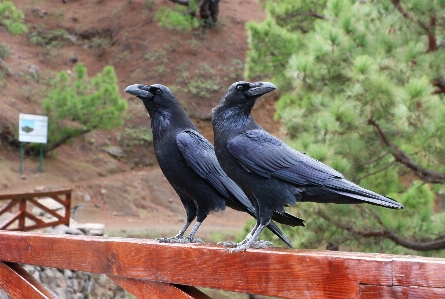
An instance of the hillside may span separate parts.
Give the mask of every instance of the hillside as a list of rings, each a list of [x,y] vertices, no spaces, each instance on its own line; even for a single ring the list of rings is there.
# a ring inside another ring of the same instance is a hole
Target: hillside
[[[28,34],[17,36],[10,35],[4,28],[0,28],[0,40],[8,45],[12,55],[4,60],[16,76],[9,76],[0,80],[0,169],[0,193],[15,190],[33,190],[37,185],[47,188],[72,187],[74,204],[82,204],[86,207],[79,212],[79,222],[105,222],[109,231],[144,231],[153,236],[175,233],[186,216],[182,206],[157,166],[151,145],[133,145],[125,141],[125,130],[149,127],[149,118],[139,100],[123,92],[126,86],[136,83],[152,84],[159,83],[169,86],[180,100],[205,137],[213,141],[210,119],[211,111],[230,84],[243,79],[243,65],[247,48],[245,23],[250,20],[261,21],[266,17],[257,0],[221,0],[218,26],[210,29],[199,28],[188,33],[162,28],[154,17],[161,6],[174,7],[169,0],[141,1],[98,0],[94,1],[32,1],[17,0],[13,3],[25,13],[25,21],[29,30]],[[17,142],[11,141],[16,136],[19,113],[42,114],[41,103],[51,86],[50,81],[60,71],[70,71],[75,66],[68,60],[73,55],[88,68],[88,74],[91,78],[107,65],[114,66],[119,82],[119,87],[122,97],[128,100],[129,107],[124,126],[113,131],[98,130],[73,140],[44,157],[44,173],[38,173],[38,158],[25,156],[23,177],[19,175],[19,154]],[[238,231],[249,217],[238,212],[228,211],[210,216],[200,231],[213,233],[224,226],[227,231]],[[256,117],[266,129],[277,132],[279,127],[273,120],[274,108],[274,99],[270,97],[261,102],[255,112]],[[114,157],[103,150],[110,146],[118,146],[124,150],[125,157]]]

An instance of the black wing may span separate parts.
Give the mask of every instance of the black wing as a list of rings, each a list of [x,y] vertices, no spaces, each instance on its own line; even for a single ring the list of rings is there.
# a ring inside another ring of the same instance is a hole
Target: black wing
[[[323,186],[323,183],[332,179],[343,179],[343,175],[332,168],[308,156],[293,149],[280,140],[271,135],[263,130],[249,130],[241,133],[230,141],[227,146],[228,151],[238,159],[243,166],[260,175],[266,177],[275,177],[296,185],[309,186]]]
[[[256,218],[256,212],[247,196],[237,184],[227,176],[219,164],[215,154],[213,145],[199,133],[193,130],[183,130],[176,138],[177,144],[185,159],[189,166],[200,176],[206,180],[228,200],[232,202],[234,206],[239,207],[240,210],[245,211],[252,216]],[[286,238],[278,227],[272,221],[267,227],[285,242],[290,247],[292,247],[290,241]],[[301,219],[294,217],[300,221],[302,223]]]
[[[354,203],[366,202],[391,208],[404,208],[401,204],[391,199],[361,187],[345,179],[342,174],[330,167],[308,156],[293,149],[280,140],[263,130],[249,130],[241,133],[232,139],[227,146],[228,151],[246,168],[264,177],[273,177],[298,186],[326,188],[349,199],[328,196],[316,199],[313,195],[309,201],[321,202]],[[324,188],[322,192],[328,192]],[[317,188],[311,190],[318,190]]]
[[[177,144],[189,166],[201,177],[206,180],[226,198],[230,200],[236,200],[235,204],[242,207],[243,210],[253,208],[248,198],[238,185],[228,177],[219,164],[215,154],[213,145],[198,132],[191,130],[184,130],[176,137]]]

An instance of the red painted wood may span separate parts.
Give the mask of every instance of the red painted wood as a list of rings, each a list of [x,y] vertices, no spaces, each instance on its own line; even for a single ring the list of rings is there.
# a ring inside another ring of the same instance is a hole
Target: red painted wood
[[[19,199],[14,199],[1,209],[0,210],[0,215],[1,215],[9,210],[15,205],[19,203]]]
[[[28,201],[37,207],[41,209],[47,213],[48,213],[53,216],[59,219],[60,220],[64,217],[62,216],[55,211],[45,206],[40,203],[35,199],[31,198],[28,198]]]
[[[15,298],[31,298],[40,299],[38,298],[56,299],[58,298],[55,294],[44,285],[39,282],[24,269],[20,265],[14,264],[7,264],[0,261],[0,289],[3,289],[10,297]]]
[[[359,299],[375,299],[379,298],[404,299],[408,298],[411,299],[441,299],[445,298],[445,288],[435,288],[417,287],[395,286],[389,287],[385,286],[369,285],[360,285],[360,290]]]
[[[26,233],[0,232],[0,260],[99,273],[131,278],[185,285],[190,285],[289,298],[299,297],[314,298],[357,298],[359,293],[359,283],[386,285],[390,286],[392,279],[391,257],[380,255],[334,252],[328,251],[292,250],[279,249],[253,250],[230,254],[220,246],[169,244],[160,244],[151,240],[112,238],[86,236],[50,235]]]
[[[27,193],[19,192],[0,193],[0,200],[17,199],[25,198],[42,197],[51,197],[55,195],[62,195],[69,194],[71,193],[71,189],[55,189],[57,190],[43,191],[32,191]]]
[[[65,209],[65,215],[64,220],[67,221],[67,225],[69,226],[69,222],[71,209],[71,189],[70,192],[66,194],[65,195],[65,205],[64,203]],[[57,197],[58,196],[54,196],[53,198]],[[60,201],[59,202],[60,204]]]
[[[13,229],[8,229],[8,231],[29,231],[37,229],[41,229],[43,228],[56,226],[62,224],[67,224],[67,223],[64,219],[62,220],[50,222],[47,222],[43,224],[37,224],[28,226],[24,226],[26,227],[22,229],[17,228]]]
[[[167,299],[171,298],[180,299],[209,299],[211,298],[197,289],[193,287],[185,286],[180,286],[183,288],[171,284],[158,282],[114,276],[110,275],[108,277],[122,287],[135,296],[139,299]]]
[[[112,238],[85,236],[53,235],[31,233],[0,231],[0,260],[21,263],[91,272],[102,273],[121,281],[118,283],[137,292],[144,292],[147,288],[154,292],[165,287],[169,292],[184,291],[185,285],[205,287],[288,298],[445,298],[443,284],[445,269],[445,260],[417,257],[408,257],[391,255],[305,250],[276,249],[254,250],[230,254],[220,246],[171,244],[160,244],[151,240]]]
[[[0,194],[0,200],[12,200],[0,210],[0,215],[9,210],[15,205],[19,203],[19,212],[12,216],[13,217],[0,225],[0,230],[6,229],[13,231],[27,231],[49,227],[61,224],[69,225],[71,198],[71,189],[62,189],[58,190],[23,193]],[[58,219],[57,221],[45,222],[26,211],[26,204],[28,201]],[[50,197],[65,206],[65,216],[61,215],[54,211],[46,207],[37,201],[37,197]],[[25,221],[26,217],[32,220],[36,223],[32,225],[25,226]],[[18,228],[12,229],[8,229],[9,226],[16,221],[18,219]],[[61,195],[65,196],[65,200],[61,199]]]
[[[24,199],[21,199],[19,205],[19,209],[21,212],[21,213],[18,219],[18,225],[19,229],[23,229],[25,226],[25,219],[26,203],[26,199],[22,198]]]
[[[423,258],[413,256],[409,258],[402,257],[395,260],[393,263],[394,278],[393,276],[394,285],[428,287],[445,288],[445,259],[430,259],[426,262]]]
[[[10,219],[5,221],[4,223],[0,224],[0,230],[2,230],[6,229],[13,223],[22,216],[22,211],[19,211],[13,215]]]

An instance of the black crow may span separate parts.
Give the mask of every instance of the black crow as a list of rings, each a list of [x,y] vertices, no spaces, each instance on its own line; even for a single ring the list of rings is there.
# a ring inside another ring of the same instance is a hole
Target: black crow
[[[293,149],[280,140],[268,133],[252,119],[251,110],[255,102],[260,96],[277,89],[272,83],[264,82],[251,83],[247,82],[238,82],[231,85],[218,105],[213,109],[212,120],[214,132],[216,155],[223,169],[243,190],[251,200],[257,212],[257,224],[243,244],[230,251],[240,251],[249,248],[256,240],[275,213],[284,213],[283,207],[295,204],[299,201],[305,201],[321,203],[353,204],[366,203],[397,209],[404,208],[401,204],[389,198],[365,189],[345,179],[342,174],[326,165],[308,156]]]
[[[135,84],[127,87],[125,91],[141,99],[150,116],[153,135],[153,141],[156,157],[163,173],[178,195],[185,208],[187,216],[186,222],[176,236],[172,238],[159,238],[160,242],[202,242],[194,237],[196,232],[203,221],[211,211],[224,210],[226,205],[236,210],[244,211],[255,217],[256,213],[254,208],[245,194],[224,172],[220,166],[215,155],[213,145],[201,135],[171,91],[165,86],[158,84],[149,85]],[[291,247],[291,243],[273,222],[267,227]],[[183,234],[196,217],[197,221],[188,237],[183,238]],[[283,214],[284,219],[287,214]]]

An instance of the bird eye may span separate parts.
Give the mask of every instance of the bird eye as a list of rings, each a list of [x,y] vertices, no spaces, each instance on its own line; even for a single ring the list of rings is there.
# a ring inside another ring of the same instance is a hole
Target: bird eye
[[[243,86],[241,85],[239,85],[235,88],[240,91],[243,90]]]
[[[156,94],[159,95],[163,92],[159,89],[157,91],[156,89]]]

